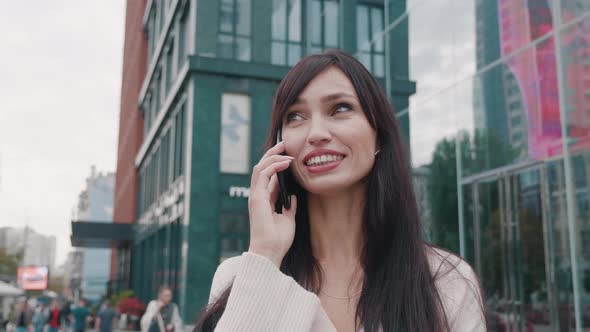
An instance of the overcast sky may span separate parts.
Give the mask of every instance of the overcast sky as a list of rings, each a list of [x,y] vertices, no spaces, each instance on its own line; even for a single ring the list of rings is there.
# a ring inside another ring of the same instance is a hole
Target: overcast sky
[[[57,236],[57,264],[62,263],[71,247],[69,238],[71,213],[77,202],[77,196],[83,189],[92,164],[100,171],[115,171],[124,33],[125,0],[80,1],[38,0],[34,1],[9,1],[4,3],[0,12],[0,114],[0,226],[22,226],[26,223],[39,233]]]

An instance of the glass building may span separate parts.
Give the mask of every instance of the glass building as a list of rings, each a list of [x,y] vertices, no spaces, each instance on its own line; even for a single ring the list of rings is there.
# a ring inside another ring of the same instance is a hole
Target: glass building
[[[250,171],[262,153],[260,149],[266,135],[274,90],[291,66],[303,56],[336,47],[354,54],[378,79],[390,97],[409,144],[427,239],[464,256],[478,273],[486,300],[489,331],[590,331],[590,0],[196,0],[150,0],[145,7],[142,25],[147,41],[147,66],[138,101],[143,117],[143,139],[134,160],[137,172],[137,216],[131,263],[132,286],[144,301],[154,297],[160,284],[171,285],[186,322],[190,322],[199,308],[206,303],[212,276],[220,261],[248,249],[247,199]]]

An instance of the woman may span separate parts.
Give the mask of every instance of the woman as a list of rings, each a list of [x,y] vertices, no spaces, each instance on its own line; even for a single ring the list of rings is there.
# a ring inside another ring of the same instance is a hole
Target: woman
[[[44,304],[43,303],[39,303],[35,309],[32,320],[35,332],[43,332],[44,330],[45,325],[47,321],[47,312]]]
[[[158,295],[158,300],[154,300],[150,301],[145,313],[141,319],[141,330],[144,332],[183,332],[183,324],[179,314],[178,308],[175,304],[171,302],[172,298],[172,290],[168,287],[165,286],[160,288]]]
[[[32,331],[32,319],[33,313],[28,305],[27,300],[28,299],[24,298],[20,299],[16,306],[14,313],[12,322],[15,327],[15,332],[27,332]]]
[[[47,321],[49,327],[48,332],[58,332],[60,328],[60,325],[62,321],[62,312],[59,307],[57,300],[53,300],[50,307],[49,314]]]
[[[341,51],[333,50],[305,57],[290,71],[278,86],[274,100],[267,151],[253,170],[249,200],[250,228],[250,245],[247,253],[222,262],[215,273],[208,306],[197,323],[196,329],[206,331],[390,331],[485,331],[485,321],[477,277],[467,263],[448,252],[425,243],[413,191],[407,152],[391,106],[377,82],[357,60]],[[291,192],[291,207],[275,214],[275,203],[279,195],[277,172],[286,171],[285,185]],[[273,145],[280,128],[283,142]]]

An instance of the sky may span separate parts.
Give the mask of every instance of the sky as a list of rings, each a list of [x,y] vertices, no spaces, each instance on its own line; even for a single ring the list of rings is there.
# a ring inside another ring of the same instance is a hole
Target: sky
[[[71,217],[79,193],[83,190],[92,165],[96,165],[98,172],[115,171],[116,163],[125,13],[125,1],[117,0],[85,1],[37,0],[33,1],[9,1],[3,4],[0,14],[0,126],[0,226],[22,227],[27,224],[40,234],[57,236],[56,265],[63,263],[70,249]]]

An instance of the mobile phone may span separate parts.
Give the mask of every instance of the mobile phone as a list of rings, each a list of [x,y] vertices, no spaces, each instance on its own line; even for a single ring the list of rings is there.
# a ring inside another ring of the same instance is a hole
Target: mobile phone
[[[278,212],[282,211],[281,206],[283,206],[287,209],[291,208],[291,203],[289,193],[286,186],[287,186],[286,179],[285,180],[287,169],[277,173],[277,177],[279,185],[279,195],[277,205]],[[276,141],[277,145],[282,139],[282,130],[280,127],[277,132],[277,136]],[[281,155],[285,155],[284,151]]]

